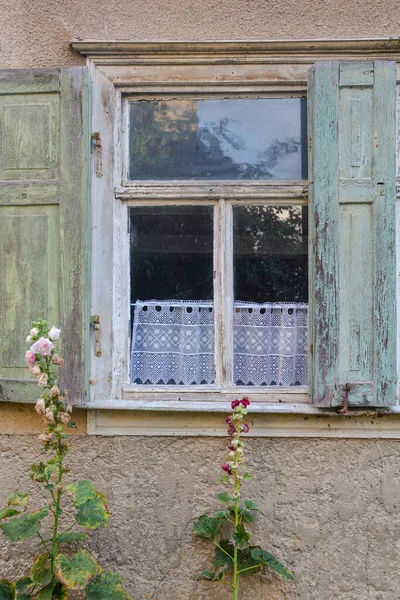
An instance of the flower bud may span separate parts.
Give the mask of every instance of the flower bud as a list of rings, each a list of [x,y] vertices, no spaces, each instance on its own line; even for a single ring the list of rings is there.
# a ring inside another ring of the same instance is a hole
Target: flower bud
[[[234,458],[236,453],[234,452],[236,451],[230,451],[228,455],[230,457]]]
[[[44,416],[45,420],[50,423],[54,423],[55,422],[54,418],[54,414],[52,409],[51,408],[47,408],[45,411]]]
[[[51,396],[53,397],[57,397],[60,393],[60,391],[57,385],[53,385],[53,386],[50,391]]]
[[[250,402],[248,398],[244,397],[245,398],[242,398],[239,402],[243,407],[248,408],[246,407],[250,405]]]
[[[233,421],[231,416],[227,416],[225,419],[226,423],[229,425],[230,425],[234,422]]]
[[[239,405],[239,400],[235,399],[236,400],[232,401],[231,406],[233,411],[236,407],[240,406]]]
[[[249,425],[246,423],[241,426],[241,431],[244,433],[248,433],[249,431]]]
[[[32,365],[35,361],[35,354],[29,350],[27,350],[25,355],[26,361],[28,365]]]
[[[228,463],[227,462],[222,465],[222,470],[230,475],[232,474],[231,468],[230,467]]]
[[[38,365],[34,365],[30,370],[31,373],[36,376],[39,376],[41,373],[40,367]]]
[[[46,373],[41,373],[41,374],[38,378],[38,386],[40,387],[44,387],[47,385],[48,377]]]
[[[47,434],[43,433],[38,436],[38,439],[44,442],[52,441],[51,440],[55,437],[54,436],[53,434]]]
[[[73,409],[72,405],[68,403],[67,405],[66,412],[70,414],[71,414]]]
[[[53,354],[55,355],[51,356],[51,363],[52,363],[59,366],[63,365],[64,359],[59,356],[58,354]]]
[[[60,423],[67,424],[70,420],[71,418],[69,414],[65,412],[59,412],[57,416],[58,420],[62,422]]]
[[[45,402],[43,398],[40,398],[36,403],[35,408],[36,412],[41,416],[43,416],[45,413]]]
[[[38,335],[39,331],[37,328],[32,328],[29,333],[30,333],[30,336],[34,336],[33,337]]]

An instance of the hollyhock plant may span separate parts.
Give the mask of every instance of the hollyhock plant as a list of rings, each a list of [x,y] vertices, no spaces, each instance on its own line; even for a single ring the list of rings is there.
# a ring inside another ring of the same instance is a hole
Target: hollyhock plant
[[[250,428],[247,422],[243,422],[246,418],[250,402],[247,397],[231,402],[233,413],[225,418],[228,428],[228,458],[221,467],[225,474],[220,480],[230,486],[231,492],[224,491],[216,495],[217,500],[223,504],[223,509],[216,512],[212,515],[201,515],[195,522],[193,526],[193,533],[203,539],[214,544],[215,552],[213,563],[215,570],[211,571],[206,570],[193,578],[199,580],[212,581],[227,585],[232,589],[232,600],[238,600],[240,577],[252,574],[265,568],[269,568],[285,579],[289,580],[293,578],[291,571],[271,554],[259,546],[250,544],[252,535],[248,525],[255,521],[258,507],[255,502],[242,497],[242,487],[244,481],[251,479],[250,475],[245,469],[244,453],[245,443],[241,438],[241,434],[249,432]],[[230,579],[226,581],[226,574],[230,575]]]
[[[29,576],[22,577],[15,582],[0,578],[0,600],[66,600],[69,596],[69,590],[79,590],[82,598],[89,600],[130,600],[130,596],[122,589],[120,577],[112,572],[101,568],[92,554],[86,549],[64,552],[71,544],[75,545],[86,538],[84,531],[105,526],[111,514],[108,509],[103,495],[95,491],[92,481],[84,480],[68,485],[64,484],[64,476],[69,470],[63,462],[69,451],[68,438],[65,428],[77,427],[71,419],[72,407],[67,400],[67,392],[60,387],[54,366],[61,366],[64,361],[57,353],[53,342],[59,339],[61,331],[54,326],[50,328],[45,320],[34,322],[27,340],[32,345],[26,353],[27,366],[43,391],[35,406],[36,411],[43,421],[45,431],[38,436],[46,452],[52,452],[51,458],[46,462],[32,463],[29,475],[32,480],[42,484],[49,497],[48,501],[39,511],[27,512],[29,499],[28,494],[18,491],[9,496],[6,507],[0,511],[0,529],[12,542],[37,537],[41,548],[41,554],[35,558]],[[69,495],[71,507],[64,513],[64,508]],[[71,508],[74,520],[71,525]]]

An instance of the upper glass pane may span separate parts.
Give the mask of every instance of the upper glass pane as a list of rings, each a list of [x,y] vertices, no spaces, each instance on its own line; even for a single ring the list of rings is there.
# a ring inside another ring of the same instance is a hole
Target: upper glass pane
[[[201,100],[189,99],[150,101],[131,101],[129,115],[129,153],[128,176],[129,180],[299,180],[307,178],[307,141],[306,100],[302,98],[270,98],[266,99],[229,99]]]

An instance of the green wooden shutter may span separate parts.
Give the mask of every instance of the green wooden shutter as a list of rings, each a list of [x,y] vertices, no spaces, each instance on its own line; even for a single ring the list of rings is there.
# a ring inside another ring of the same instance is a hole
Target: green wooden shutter
[[[395,103],[396,65],[392,62],[375,61],[346,63],[320,62],[311,69],[309,85],[310,203],[310,233],[311,241],[310,274],[311,287],[310,294],[310,393],[317,406],[338,406],[347,401],[350,406],[388,406],[396,403],[396,265],[395,242]]]
[[[69,392],[70,401],[76,404],[84,403],[87,392],[87,363],[85,356],[88,346],[88,161],[90,146],[88,131],[88,80],[86,67],[17,71],[0,71],[0,263],[1,267],[0,290],[0,399],[4,401],[33,401],[41,395],[35,381],[31,380],[24,359],[28,345],[24,342],[32,320],[42,317],[62,329],[63,341],[62,351],[66,360],[61,372],[62,384]]]

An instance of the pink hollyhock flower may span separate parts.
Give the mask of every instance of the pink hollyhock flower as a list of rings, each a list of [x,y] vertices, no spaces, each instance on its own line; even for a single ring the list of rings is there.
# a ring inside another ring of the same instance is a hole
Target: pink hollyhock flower
[[[48,333],[49,338],[54,341],[58,340],[59,336],[60,338],[61,331],[62,330],[58,329],[54,326],[52,326]]]
[[[232,472],[228,463],[224,463],[222,466],[222,470],[230,475],[232,474]]]
[[[44,356],[49,356],[51,355],[51,351],[54,347],[54,345],[49,339],[42,337],[33,344],[32,345],[30,349],[34,354],[38,354]]]
[[[245,433],[248,433],[249,431],[249,425],[246,423],[241,426],[241,431]]]
[[[26,362],[27,362],[29,366],[29,364],[33,364],[35,361],[35,355],[31,350],[27,350],[29,351],[26,351]]]

